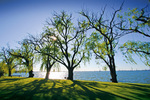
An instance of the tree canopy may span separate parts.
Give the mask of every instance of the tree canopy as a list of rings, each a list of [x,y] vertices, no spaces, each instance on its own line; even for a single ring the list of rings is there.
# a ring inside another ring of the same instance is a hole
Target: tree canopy
[[[86,20],[85,20],[81,23],[85,25],[83,26],[89,27],[86,29],[94,29],[95,31],[96,32],[92,32],[91,36],[88,38],[87,43],[86,45],[87,49],[94,51],[93,52],[96,56],[96,58],[103,60],[106,64],[109,67],[112,79],[111,78],[112,82],[117,82],[116,68],[115,61],[115,55],[116,51],[115,49],[118,43],[118,39],[126,34],[126,33],[122,31],[123,32],[117,31],[119,30],[115,27],[120,23],[117,19],[117,13],[122,10],[123,3],[118,10],[115,10],[110,18],[106,18],[105,15],[105,7],[104,9],[98,17],[96,14],[89,14],[89,12],[83,11],[80,14],[86,18]]]
[[[44,78],[49,79],[49,75],[52,67],[58,66],[60,65],[56,62],[57,61],[50,56],[51,55],[56,56],[56,55],[60,57],[61,55],[59,54],[60,52],[58,48],[57,47],[56,41],[53,35],[54,35],[53,32],[49,33],[48,32],[46,29],[41,35],[40,37],[37,37],[30,35],[30,39],[28,40],[30,43],[31,44],[34,46],[35,53],[38,53],[37,57],[38,56],[39,56],[38,58],[42,61],[40,69],[42,71],[44,69],[46,69],[46,77]]]
[[[133,59],[132,55],[135,54],[140,57],[141,61],[143,61],[145,65],[150,66],[150,50],[149,52],[150,48],[150,42],[142,42],[138,41],[138,42],[129,41],[125,43],[121,46],[120,45],[121,50],[125,56],[128,62],[131,62],[136,64],[135,60]]]
[[[2,64],[1,68],[3,68],[5,72],[6,69],[9,77],[10,76],[11,76],[13,71],[16,69],[14,69],[18,64],[18,63],[14,56],[13,56],[7,51],[9,50],[3,47],[1,50],[0,54],[1,64]],[[4,68],[4,67],[5,67],[6,68]]]
[[[26,39],[19,43],[21,46],[20,48],[15,50],[13,49],[9,50],[9,53],[16,58],[20,58],[21,60],[21,65],[24,65],[26,69],[27,72],[29,72],[29,77],[33,75],[30,74],[30,71],[33,71],[33,67],[34,59],[35,55],[34,57],[34,50],[31,44],[30,45]]]
[[[52,18],[50,22],[49,21],[47,22],[49,26],[49,28],[47,28],[48,33],[51,33],[52,31],[50,27],[52,27],[55,33],[54,34],[55,39],[56,37],[57,48],[61,51],[60,53],[61,57],[57,55],[53,56],[54,55],[49,55],[58,62],[65,66],[68,70],[68,79],[74,80],[73,79],[73,72],[74,68],[76,68],[80,64],[82,60],[86,58],[85,55],[84,47],[83,45],[85,37],[85,29],[79,25],[81,24],[79,22],[77,27],[76,27],[72,21],[72,17],[71,13],[70,15],[66,14],[66,12],[61,12],[61,14],[54,14],[53,20]]]
[[[121,20],[122,23],[116,28],[118,28],[123,31],[125,31],[129,34],[134,33],[139,34],[145,37],[146,38],[150,38],[149,30],[150,28],[150,21],[149,12],[147,8],[149,7],[147,5],[145,8],[139,9],[137,8],[131,9],[130,8],[128,12],[125,12],[125,15],[118,15],[118,16]],[[132,56],[134,54],[138,55],[142,61],[143,61],[145,65],[150,66],[150,59],[149,61],[150,54],[149,49],[150,51],[150,45],[149,47],[150,42],[133,41],[129,41],[125,43],[120,47],[127,60],[127,61],[131,62],[136,63]]]

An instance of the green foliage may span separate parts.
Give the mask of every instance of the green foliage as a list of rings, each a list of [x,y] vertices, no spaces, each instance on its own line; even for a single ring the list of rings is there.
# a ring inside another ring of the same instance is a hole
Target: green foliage
[[[134,33],[140,34],[147,37],[150,37],[149,31],[150,25],[150,20],[149,20],[150,18],[148,14],[150,12],[146,9],[149,7],[146,7],[142,9],[135,8],[133,9],[129,9],[129,11],[125,13],[125,16],[124,14],[123,18],[124,19],[120,18],[122,22],[120,25],[121,26],[120,29],[125,32]],[[124,44],[120,47],[121,49],[121,50],[125,56],[127,61],[126,62],[136,63],[132,56],[134,55],[138,55],[142,61],[143,61],[145,65],[150,66],[150,51],[149,53],[150,47],[149,42],[136,42],[128,41],[128,42]],[[120,16],[122,15],[118,15],[118,17]]]
[[[124,35],[121,31],[120,33],[117,27],[116,26],[121,22],[119,22],[116,20],[118,11],[121,11],[123,3],[118,10],[114,11],[114,12],[111,18],[106,18],[105,13],[105,7],[101,14],[93,14],[91,15],[87,12],[82,11],[80,14],[86,18],[86,22],[82,22],[88,24],[86,27],[86,29],[92,29],[96,31],[94,32],[93,32],[87,40],[86,46],[85,46],[87,50],[91,50],[91,51],[87,53],[89,53],[91,52],[95,54],[95,58],[98,59],[100,59],[106,63],[106,65],[110,68],[112,79],[113,82],[117,82],[115,64],[115,53],[116,53],[115,49],[118,43],[118,39],[123,35]],[[122,19],[122,16],[118,15],[119,18]],[[133,22],[131,21],[130,21],[131,23]]]
[[[4,76],[4,74],[8,72],[6,68],[6,64],[2,62],[0,62],[0,77],[3,76]]]
[[[101,35],[97,30],[95,33],[94,31],[88,39],[87,38],[86,49],[88,50],[92,50],[92,53],[93,51],[96,55],[96,59],[106,59],[107,57],[107,55],[114,55],[115,52],[110,50],[110,47],[107,45],[109,45],[109,41],[103,41],[104,39],[103,35]],[[106,33],[107,32],[106,28],[100,30],[104,32]],[[113,44],[112,44],[114,48],[116,47],[116,43],[115,43]]]
[[[55,41],[56,43],[56,47],[62,52],[60,52],[56,55],[51,55],[56,61],[62,64],[68,68],[73,68],[73,69],[79,65],[82,60],[86,61],[85,59],[89,58],[86,56],[85,56],[84,44],[85,36],[84,32],[87,25],[86,24],[84,20],[83,23],[79,22],[77,27],[75,26],[72,20],[72,15],[67,13],[63,11],[63,12],[60,13],[62,14],[58,14],[56,13],[51,21],[53,22],[49,24],[52,25],[54,32],[53,36],[56,37],[57,40]],[[51,29],[52,28],[48,28],[46,29],[48,33],[53,33]]]
[[[136,63],[133,58],[132,56],[135,54],[140,57],[140,58],[144,63],[145,65],[150,66],[150,51],[149,53],[150,47],[150,42],[139,42],[141,41],[135,42],[129,41],[125,43],[121,46],[120,47],[121,50],[125,56],[128,62],[131,62],[136,64]]]
[[[117,17],[121,19],[123,18],[123,16],[118,14],[117,13]]]
[[[59,56],[61,59],[60,50],[56,47],[58,46],[57,43],[57,38],[55,36],[55,32],[54,28],[50,28],[46,27],[45,31],[42,33],[40,39],[36,39],[39,40],[37,44],[35,45],[33,46],[35,46],[35,50],[39,52],[38,56],[40,57],[38,59],[42,60],[42,62],[40,70],[43,71],[43,70],[49,72],[52,67],[59,67],[58,61],[57,63],[56,60],[51,57],[52,56],[54,56],[54,58],[57,56]],[[37,40],[32,40],[35,41]]]
[[[15,59],[16,57],[19,63],[19,65],[24,65],[21,67],[27,67],[25,68],[21,68],[23,72],[24,71],[29,72],[31,70],[33,70],[33,65],[34,61],[33,61],[35,56],[34,55],[34,50],[33,45],[32,45],[25,39],[21,42],[18,43],[22,46],[20,48],[13,50],[15,49],[12,49],[9,51],[11,55],[12,55]]]
[[[148,12],[149,14],[148,7],[146,7],[142,9],[135,8],[131,9],[130,8],[128,12],[127,13],[126,11],[124,15],[118,15],[118,19],[119,17],[122,22],[123,23],[119,24],[120,29],[124,31],[127,31],[131,33],[132,31],[132,33],[135,32],[139,34],[141,34],[145,36],[150,37],[149,31],[150,25],[150,18]]]
[[[2,62],[0,62],[0,71],[4,74],[8,74],[8,69],[6,63],[5,64],[2,60]]]
[[[118,100],[131,99],[129,100],[140,99],[149,100],[150,86],[150,84],[136,84],[122,83],[114,84],[116,83],[104,82],[85,81],[81,81],[61,80],[49,80],[37,78],[17,78],[13,77],[11,78],[3,77],[5,78],[0,78],[0,96],[1,100],[9,99],[14,100],[18,100],[22,99],[27,100],[45,100],[43,99],[50,100],[97,100]]]
[[[108,66],[104,66],[102,69],[105,71],[107,71]]]
[[[8,49],[4,48],[2,48],[0,52],[0,56],[1,62],[0,61],[1,68],[4,72],[6,74],[11,75],[11,73],[15,72],[15,67],[16,67],[18,63],[14,56],[13,56],[9,53]]]
[[[0,69],[0,77],[3,76],[4,76],[4,74],[3,70]]]
[[[63,11],[63,12],[60,14],[55,13],[52,20],[51,18],[50,22],[47,21],[48,25],[51,25],[46,27],[46,34],[47,34],[51,37],[55,37],[54,45],[55,45],[56,49],[60,50],[57,54],[53,53],[45,53],[47,54],[53,59],[58,62],[65,66],[68,70],[69,71],[68,78],[69,79],[73,80],[73,72],[74,68],[75,68],[80,65],[81,61],[86,61],[87,57],[88,58],[85,54],[84,46],[85,36],[85,23],[78,22],[78,26],[75,26],[72,20],[72,15],[67,13]],[[47,41],[43,41],[47,44],[49,43]]]

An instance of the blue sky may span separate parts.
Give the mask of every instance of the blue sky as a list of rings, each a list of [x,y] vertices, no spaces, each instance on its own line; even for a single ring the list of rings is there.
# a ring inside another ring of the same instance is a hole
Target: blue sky
[[[82,17],[77,13],[79,12],[83,9],[88,9],[86,10],[92,11],[96,13],[100,12],[101,8],[103,8],[106,4],[107,6],[106,11],[108,15],[111,14],[112,8],[118,9],[121,4],[123,0],[3,0],[1,1],[0,2],[0,47],[7,47],[8,42],[11,48],[14,48],[19,45],[17,45],[17,41],[20,41],[28,36],[28,33],[33,35],[40,34],[42,31],[45,24],[45,22],[48,17],[52,17],[52,15],[54,12],[67,11],[68,13],[72,13],[74,18],[80,19]],[[119,51],[116,55],[116,61],[117,69],[124,70],[133,68],[134,69],[148,69],[150,68],[146,66],[135,56],[137,62],[140,62],[136,65],[132,64],[126,64],[123,60],[123,56]],[[126,9],[130,8],[136,8],[134,7],[142,8],[149,4],[148,0],[125,0],[125,2],[123,8],[123,12],[128,10]],[[105,64],[103,62],[99,62],[101,63],[100,65],[96,65],[96,63],[94,59],[93,59],[90,64],[87,63],[85,67],[82,63],[82,67],[77,69],[78,70],[98,70],[102,68]],[[123,43],[128,40],[135,40],[149,41],[148,38],[144,38],[139,35],[129,35],[120,39],[120,43]],[[37,70],[39,67],[34,68]]]

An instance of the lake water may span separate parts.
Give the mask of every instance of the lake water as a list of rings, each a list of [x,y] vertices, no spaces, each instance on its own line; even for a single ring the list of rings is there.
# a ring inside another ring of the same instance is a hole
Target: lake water
[[[143,83],[150,84],[150,71],[117,71],[117,74],[118,82],[129,83]],[[110,72],[108,71],[75,71],[74,74],[74,80],[88,80],[95,81],[110,82]],[[63,78],[68,76],[68,73],[66,72],[51,72],[50,75],[50,79],[65,79]],[[34,77],[39,78],[45,78],[45,76],[46,72],[42,72],[36,71],[34,73]],[[22,77],[28,77],[28,73],[26,74],[27,73],[15,73],[12,75],[19,75],[21,74]]]

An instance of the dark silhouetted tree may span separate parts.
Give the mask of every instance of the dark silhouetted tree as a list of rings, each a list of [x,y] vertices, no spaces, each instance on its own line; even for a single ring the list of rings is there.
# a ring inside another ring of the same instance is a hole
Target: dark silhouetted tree
[[[51,53],[49,55],[55,60],[66,67],[68,70],[68,79],[73,80],[73,72],[76,67],[80,64],[82,60],[86,59],[85,54],[83,43],[85,38],[85,29],[79,25],[79,22],[77,27],[76,28],[73,22],[72,24],[72,16],[71,14],[69,15],[64,12],[60,13],[62,14],[54,14],[53,20],[52,18],[50,23],[48,20],[47,22],[49,26],[47,28],[47,34],[49,34],[50,37],[52,35],[48,33],[53,33],[55,35],[53,35],[56,39],[57,48],[61,51],[58,55],[55,55]]]
[[[111,17],[106,17],[105,14],[105,8],[100,15],[99,17],[98,14],[90,14],[89,12],[83,11],[80,14],[86,18],[87,19],[83,21],[82,24],[83,25],[90,29],[95,29],[92,31],[96,31],[91,34],[91,35],[87,40],[87,41],[86,45],[87,49],[92,50],[92,51],[95,55],[97,59],[102,59],[106,64],[109,67],[112,80],[112,82],[118,82],[117,79],[116,71],[115,56],[115,49],[118,43],[118,39],[126,34],[125,32],[120,32],[119,29],[116,28],[116,24],[117,25],[122,22],[118,21],[117,14],[120,10],[121,11],[123,4],[122,4],[118,10],[115,10]]]

